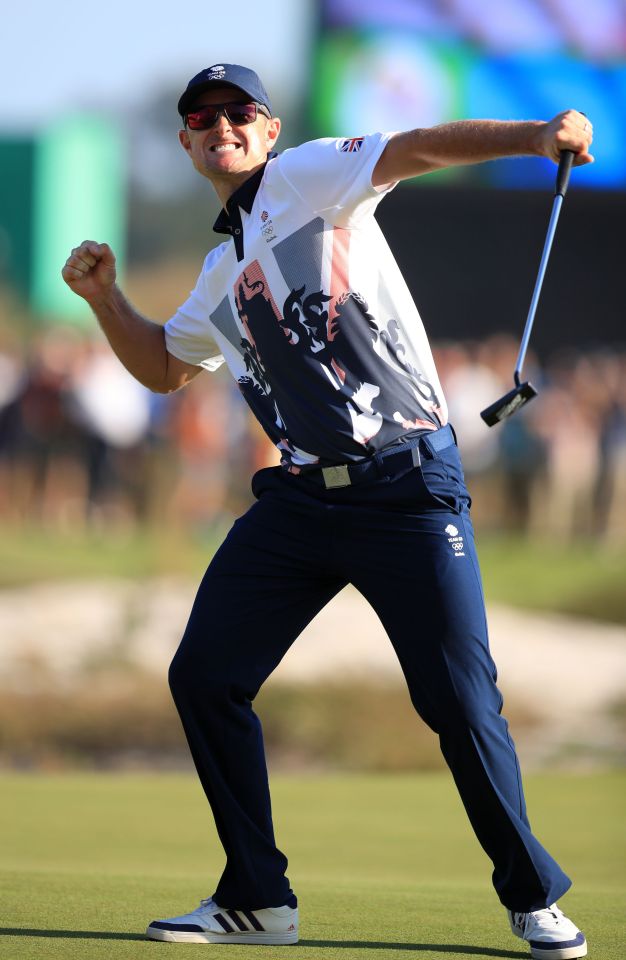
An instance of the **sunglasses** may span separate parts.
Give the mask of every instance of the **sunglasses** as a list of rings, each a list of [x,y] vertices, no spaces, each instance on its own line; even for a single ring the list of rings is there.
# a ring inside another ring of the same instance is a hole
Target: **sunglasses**
[[[187,114],[185,118],[186,125],[192,130],[204,130],[209,129],[215,125],[222,114],[230,124],[236,126],[248,125],[255,122],[259,111],[263,116],[270,117],[256,102],[242,103],[229,103],[205,105]]]

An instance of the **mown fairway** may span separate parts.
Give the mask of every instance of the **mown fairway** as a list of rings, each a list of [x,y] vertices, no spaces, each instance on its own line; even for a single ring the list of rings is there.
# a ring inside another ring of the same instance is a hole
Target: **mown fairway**
[[[290,856],[289,876],[301,902],[301,943],[293,947],[183,946],[143,941],[142,934],[148,920],[187,911],[212,892],[223,859],[201,790],[193,777],[164,775],[6,775],[0,777],[0,843],[2,871],[0,957],[8,959],[160,957],[177,953],[265,960],[278,954],[301,960],[388,960],[414,953],[421,958],[526,957],[526,946],[509,934],[506,918],[490,887],[490,865],[476,843],[447,774],[386,777],[307,776],[274,778],[274,809],[279,844]],[[591,958],[622,960],[626,954],[623,804],[626,778],[621,774],[529,777],[526,784],[531,823],[576,883],[562,904],[588,935]]]

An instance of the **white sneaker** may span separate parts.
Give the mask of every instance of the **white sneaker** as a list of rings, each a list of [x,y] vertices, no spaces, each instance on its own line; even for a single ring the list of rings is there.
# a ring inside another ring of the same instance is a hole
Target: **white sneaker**
[[[210,898],[202,900],[199,907],[190,913],[169,919],[152,921],[146,929],[146,938],[154,940],[188,943],[241,943],[278,945],[298,942],[298,909],[288,905],[254,910],[221,908]]]
[[[531,957],[535,960],[573,960],[587,955],[587,946],[584,934],[564,915],[555,903],[554,904],[547,908],[527,913],[507,911],[512,931],[515,935],[527,941],[530,945]]]

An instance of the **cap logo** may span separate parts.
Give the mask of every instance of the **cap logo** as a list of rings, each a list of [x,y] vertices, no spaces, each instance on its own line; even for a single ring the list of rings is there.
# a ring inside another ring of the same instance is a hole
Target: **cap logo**
[[[207,79],[222,79],[225,75],[225,69],[224,65],[215,65],[209,69]]]

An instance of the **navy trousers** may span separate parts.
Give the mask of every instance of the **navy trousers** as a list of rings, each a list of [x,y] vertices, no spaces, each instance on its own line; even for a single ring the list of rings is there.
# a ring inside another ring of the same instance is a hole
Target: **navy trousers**
[[[469,500],[455,443],[440,450],[430,436],[420,438],[414,455],[401,470],[388,473],[383,459],[375,478],[333,490],[275,467],[261,470],[252,478],[256,503],[237,520],[203,577],[181,645],[170,667],[170,687],[227,857],[225,869],[214,895],[221,907],[254,909],[285,904],[291,894],[285,857],[275,846],[261,725],[251,706],[258,690],[314,615],[350,582],[375,609],[397,653],[416,711],[439,736],[441,747],[478,840],[494,864],[493,883],[503,905],[520,912],[540,909],[556,901],[570,886],[569,879],[533,835],[529,826],[516,752],[501,711],[503,699],[496,685],[496,670],[489,651],[484,603],[469,511]]]

